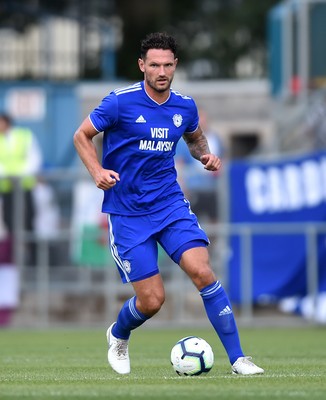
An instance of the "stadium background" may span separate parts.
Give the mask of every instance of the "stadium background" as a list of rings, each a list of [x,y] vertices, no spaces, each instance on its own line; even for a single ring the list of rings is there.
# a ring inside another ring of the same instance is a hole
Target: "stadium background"
[[[178,90],[194,97],[199,107],[206,110],[213,129],[218,132],[225,146],[225,166],[217,189],[219,222],[201,221],[213,241],[210,249],[215,270],[230,290],[241,324],[285,324],[326,323],[324,296],[326,259],[325,243],[326,179],[325,152],[326,145],[325,106],[326,56],[320,50],[326,27],[326,2],[321,0],[279,2],[229,1],[164,1],[58,1],[53,4],[43,1],[25,1],[2,1],[0,12],[1,23],[0,108],[10,113],[17,123],[30,127],[40,141],[45,162],[39,181],[52,197],[39,204],[43,219],[34,235],[23,232],[19,219],[22,205],[19,189],[16,194],[16,261],[20,274],[20,302],[12,323],[13,327],[39,327],[67,325],[97,326],[113,319],[121,303],[132,292],[128,286],[121,287],[111,258],[105,246],[105,226],[99,210],[101,195],[94,187],[77,158],[72,143],[72,135],[79,123],[107,92],[118,86],[123,86],[141,78],[136,64],[139,41],[149,31],[166,30],[176,35],[182,49],[174,86]],[[316,186],[321,189],[318,199],[308,206],[304,204],[293,214],[267,213],[270,218],[250,217],[245,213],[234,218],[233,205],[240,213],[245,207],[245,193],[242,204],[234,204],[234,188],[244,183],[234,175],[235,167],[251,168],[255,163],[264,162],[263,168],[300,163],[302,158],[315,159],[319,151],[321,170]],[[202,306],[199,297],[181,272],[161,253],[160,266],[165,279],[168,301],[153,323],[158,325],[183,325],[193,323],[193,315],[199,316]],[[37,260],[34,266],[26,266],[23,242],[35,242],[37,246]],[[257,249],[254,241],[272,232],[284,248],[270,246],[272,238]],[[290,246],[283,239],[286,234],[300,236],[300,253],[296,243]],[[284,283],[283,272],[296,257],[298,263],[292,266],[293,277]],[[280,286],[255,292],[276,276]],[[276,252],[285,256],[276,260],[278,264],[274,277],[271,262]],[[198,325],[206,322],[204,316],[195,320]],[[299,282],[295,279],[298,275],[306,277]]]

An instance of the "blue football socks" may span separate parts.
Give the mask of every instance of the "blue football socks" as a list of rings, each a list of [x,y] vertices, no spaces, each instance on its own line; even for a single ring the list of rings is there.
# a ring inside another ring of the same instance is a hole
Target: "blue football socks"
[[[136,296],[135,296],[125,302],[120,311],[116,323],[112,329],[112,333],[114,337],[122,339],[129,339],[131,331],[136,328],[143,324],[143,323],[151,317],[145,315],[139,311],[136,307]]]
[[[209,285],[200,291],[208,317],[219,337],[228,355],[231,365],[240,357],[244,356],[240,343],[238,331],[232,309],[228,297],[219,281]]]

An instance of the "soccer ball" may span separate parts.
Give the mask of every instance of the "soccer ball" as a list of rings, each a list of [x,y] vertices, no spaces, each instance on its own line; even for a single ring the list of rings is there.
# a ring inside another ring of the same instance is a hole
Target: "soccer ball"
[[[178,375],[189,376],[204,374],[210,371],[214,363],[214,355],[211,346],[202,338],[194,336],[189,336],[179,340],[172,349],[171,354],[171,364]]]

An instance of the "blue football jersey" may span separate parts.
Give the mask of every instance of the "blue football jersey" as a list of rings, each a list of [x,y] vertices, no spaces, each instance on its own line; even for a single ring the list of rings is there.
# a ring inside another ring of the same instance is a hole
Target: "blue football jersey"
[[[103,132],[103,143],[102,164],[104,168],[116,171],[120,174],[120,181],[111,189],[104,191],[104,197],[102,211],[108,213],[126,215],[143,215],[157,211],[176,201],[184,196],[178,183],[174,160],[177,143],[184,133],[192,133],[197,129],[199,119],[196,104],[191,97],[182,95],[174,90],[170,90],[170,96],[163,104],[159,104],[149,97],[144,88],[144,81],[125,88],[117,89],[104,98],[99,106],[92,111],[89,117],[95,129],[99,132]]]

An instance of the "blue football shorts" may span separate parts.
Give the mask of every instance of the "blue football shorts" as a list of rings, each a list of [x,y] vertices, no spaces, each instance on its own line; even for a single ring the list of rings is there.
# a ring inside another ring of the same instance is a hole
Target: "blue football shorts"
[[[118,268],[121,278],[124,283],[142,280],[150,277],[159,273],[158,260],[158,242],[176,264],[178,264],[183,252],[191,248],[198,247],[205,247],[209,244],[209,240],[206,234],[199,225],[196,215],[192,212],[188,200],[184,199],[164,208],[164,209],[151,214],[138,216],[128,216],[112,214],[108,215],[110,247],[114,259]]]

